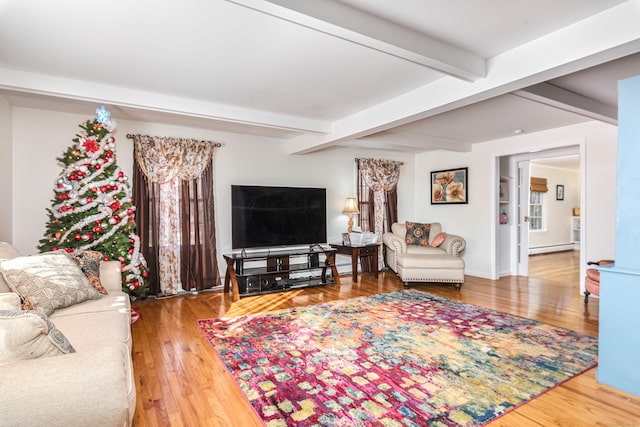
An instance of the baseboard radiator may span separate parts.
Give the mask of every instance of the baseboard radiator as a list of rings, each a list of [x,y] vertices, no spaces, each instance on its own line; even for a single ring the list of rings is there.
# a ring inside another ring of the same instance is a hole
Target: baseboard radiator
[[[562,251],[573,250],[577,247],[572,243],[567,243],[565,244],[560,244],[543,246],[531,247],[528,250],[529,255],[533,255],[547,253],[558,252]]]

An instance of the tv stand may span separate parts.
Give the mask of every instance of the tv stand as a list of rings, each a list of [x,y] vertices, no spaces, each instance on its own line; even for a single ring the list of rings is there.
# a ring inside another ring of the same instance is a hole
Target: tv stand
[[[337,250],[333,248],[325,248],[318,245],[312,245],[307,248],[268,250],[250,253],[245,252],[228,254],[223,255],[227,265],[224,287],[224,293],[232,291],[232,298],[234,302],[239,300],[241,296],[262,294],[302,288],[332,284],[340,285],[339,277],[335,263],[335,257]],[[331,278],[327,278],[327,269],[331,269]],[[319,256],[324,254],[324,260]]]

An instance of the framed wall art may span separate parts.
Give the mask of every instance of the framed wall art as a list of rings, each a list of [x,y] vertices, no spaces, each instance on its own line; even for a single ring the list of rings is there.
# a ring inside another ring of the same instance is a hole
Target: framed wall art
[[[556,185],[556,200],[562,201],[563,199],[564,201],[564,185]]]
[[[468,168],[464,168],[434,171],[431,172],[431,204],[468,204]]]

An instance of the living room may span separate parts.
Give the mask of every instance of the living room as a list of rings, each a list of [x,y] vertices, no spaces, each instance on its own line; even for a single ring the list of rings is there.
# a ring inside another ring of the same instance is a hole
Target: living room
[[[517,251],[512,240],[506,252],[499,234],[501,158],[522,158],[569,147],[582,158],[580,208],[582,213],[580,265],[572,294],[581,302],[587,261],[614,257],[616,249],[616,191],[618,130],[614,119],[601,112],[568,110],[568,104],[538,107],[557,111],[555,126],[538,128],[519,126],[531,110],[504,110],[498,115],[489,103],[531,97],[518,91],[610,62],[631,58],[633,69],[640,47],[640,32],[631,18],[638,16],[639,1],[610,1],[566,17],[566,28],[586,17],[595,21],[578,30],[602,26],[603,22],[619,22],[620,32],[599,31],[599,44],[590,39],[566,41],[568,34],[547,35],[551,40],[521,40],[526,51],[485,52],[487,73],[473,76],[474,67],[450,67],[445,71],[436,61],[426,66],[377,51],[378,45],[351,56],[353,43],[306,27],[300,45],[287,47],[283,56],[254,53],[255,57],[218,56],[230,67],[215,75],[216,62],[199,63],[201,82],[221,80],[200,94],[197,84],[180,93],[189,78],[176,78],[180,65],[156,76],[131,52],[156,51],[152,43],[127,50],[127,37],[114,33],[116,49],[106,46],[108,52],[101,61],[114,63],[104,75],[98,66],[86,68],[85,44],[60,52],[44,41],[30,42],[26,51],[51,50],[60,58],[50,70],[42,63],[31,66],[28,54],[12,63],[18,50],[10,37],[20,33],[7,18],[0,57],[0,185],[0,234],[0,241],[12,242],[23,254],[34,254],[43,235],[53,187],[61,168],[56,159],[70,145],[80,123],[91,118],[97,106],[105,105],[117,121],[116,146],[118,164],[129,178],[133,172],[133,144],[128,133],[182,137],[221,143],[214,156],[215,212],[219,265],[225,265],[222,255],[233,251],[231,233],[231,185],[318,187],[327,189],[327,242],[338,242],[346,230],[345,199],[356,195],[355,158],[375,158],[402,162],[398,187],[398,220],[439,221],[445,230],[465,237],[464,267],[473,292],[456,295],[483,301],[479,290],[508,273],[517,276]],[[468,204],[435,205],[431,203],[431,171],[468,168]],[[211,6],[236,18],[250,16],[247,26],[263,21],[262,12],[222,0]],[[106,14],[113,22],[132,27],[144,16],[144,8],[129,11],[126,4],[117,3]],[[69,11],[74,18],[49,27],[48,33],[68,36],[54,47],[79,37],[68,30],[84,16],[78,11]],[[235,310],[267,311],[278,304],[273,299],[243,299]],[[209,47],[217,46],[225,31],[242,40],[242,32],[222,19]],[[296,39],[299,29],[288,29],[279,36],[269,32],[268,48]],[[215,315],[234,312],[228,300],[203,302],[194,312],[206,318],[204,306],[221,302]],[[518,304],[519,281],[499,297],[503,307]],[[379,283],[366,282],[367,289],[401,289],[401,283],[389,275]],[[33,28],[44,26],[53,12],[19,16]],[[176,298],[158,302],[176,311],[163,315],[180,322],[181,307]],[[183,59],[180,53],[203,56],[199,50],[165,43],[171,54]],[[576,316],[582,321],[597,312],[597,301]],[[433,132],[402,127],[427,120]],[[482,124],[501,124],[500,132],[491,134]],[[439,67],[437,78],[422,72],[430,67]],[[508,269],[500,262],[503,253],[509,253]],[[131,80],[110,79],[130,71]],[[237,73],[237,83],[229,87],[227,77]],[[310,59],[311,48],[318,47],[319,59]],[[257,43],[265,33],[251,35],[251,43]],[[120,22],[112,15],[118,12],[129,19]],[[323,296],[313,292],[312,301],[321,303]],[[548,55],[552,44],[557,43],[557,55]],[[512,192],[517,190],[515,174],[510,183]],[[162,320],[162,309],[149,309]],[[146,329],[138,345],[152,333]],[[545,16],[539,4],[535,16]],[[564,24],[556,23],[556,31],[562,32]],[[346,262],[340,272],[350,273]],[[179,327],[173,339],[180,342]],[[198,351],[211,350],[204,345]]]
[[[231,185],[258,185],[322,187],[327,189],[327,237],[329,242],[338,242],[346,228],[346,217],[342,213],[346,198],[355,196],[355,158],[368,157],[402,161],[398,191],[398,216],[401,220],[440,221],[444,228],[464,236],[468,243],[465,255],[465,274],[491,279],[497,278],[498,178],[496,159],[500,156],[579,145],[586,160],[585,173],[585,220],[583,228],[590,241],[583,249],[585,260],[611,258],[614,244],[609,237],[614,231],[615,193],[610,191],[610,183],[601,179],[602,173],[613,174],[609,166],[616,164],[616,127],[606,124],[593,122],[476,144],[470,153],[432,152],[416,155],[399,152],[361,149],[328,150],[304,155],[290,155],[286,153],[286,143],[278,139],[124,120],[119,120],[116,136],[117,162],[128,176],[132,176],[133,142],[125,137],[128,132],[155,135],[187,135],[192,138],[217,141],[223,144],[214,154],[216,218],[219,256],[231,251]],[[46,213],[52,194],[52,183],[60,172],[56,159],[70,144],[79,124],[92,115],[92,109],[83,115],[21,107],[9,107],[5,102],[5,118],[12,135],[7,151],[11,151],[15,167],[4,183],[11,183],[12,211],[6,224],[13,224],[10,230],[5,228],[3,240],[11,241],[24,253],[33,253],[44,232]],[[430,204],[429,172],[456,167],[469,167],[469,203],[465,205],[438,206]],[[48,141],[34,150],[33,141]],[[12,169],[9,165],[2,169],[5,174]]]

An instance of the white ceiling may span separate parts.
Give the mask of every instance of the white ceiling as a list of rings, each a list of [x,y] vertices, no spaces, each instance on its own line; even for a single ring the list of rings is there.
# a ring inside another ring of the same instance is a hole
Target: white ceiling
[[[164,123],[266,136],[286,140],[289,153],[305,153],[332,147],[357,146],[417,153],[439,149],[468,151],[474,143],[571,124],[594,119],[616,123],[617,81],[640,73],[640,0],[446,0],[185,0],[174,2],[112,0],[106,3],[81,1],[0,0],[0,92],[12,105],[91,114],[100,103],[108,106],[115,118]]]

